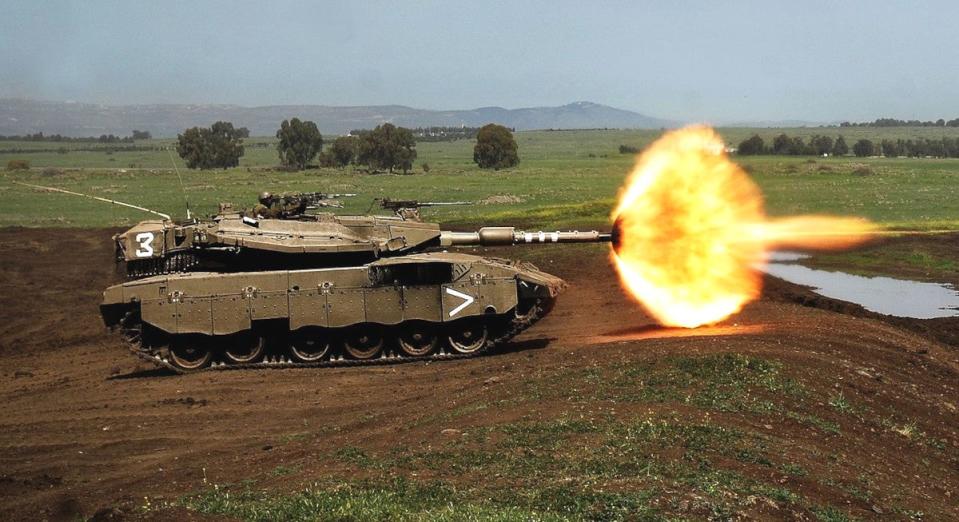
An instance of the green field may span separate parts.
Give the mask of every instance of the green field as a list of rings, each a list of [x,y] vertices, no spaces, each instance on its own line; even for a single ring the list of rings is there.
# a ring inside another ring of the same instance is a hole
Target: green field
[[[316,169],[293,173],[276,170],[277,158],[270,138],[252,138],[238,168],[221,171],[189,171],[177,157],[185,189],[194,211],[204,215],[214,212],[218,202],[228,201],[240,206],[251,206],[258,191],[312,191],[357,192],[360,196],[346,201],[345,213],[366,212],[375,196],[427,200],[465,200],[477,202],[475,206],[429,209],[425,216],[454,225],[481,222],[549,227],[605,225],[616,194],[632,164],[633,156],[618,153],[619,145],[643,146],[659,135],[659,131],[596,130],[592,131],[533,131],[516,133],[522,163],[515,169],[496,172],[479,170],[472,162],[472,141],[417,144],[418,158],[413,175],[367,174],[358,169]],[[738,158],[765,192],[769,214],[822,213],[861,215],[895,228],[959,229],[959,159],[822,158],[767,156]],[[178,216],[185,214],[184,198],[166,150],[173,140],[152,140],[135,145],[156,147],[156,151],[110,152],[108,144],[96,152],[72,150],[92,144],[29,142],[0,142],[0,149],[66,149],[60,152],[0,153],[0,166],[12,159],[27,159],[33,168],[27,172],[1,172],[0,189],[5,204],[0,212],[0,226],[122,226],[149,217],[139,212],[65,195],[42,192],[12,184],[12,180],[55,186],[138,204]],[[760,129],[731,128],[719,130],[731,146],[756,132],[768,140],[780,132],[807,137],[813,134],[844,135],[849,144],[862,137],[872,139],[959,136],[959,128],[842,128]],[[429,163],[431,171],[424,174],[422,164]]]

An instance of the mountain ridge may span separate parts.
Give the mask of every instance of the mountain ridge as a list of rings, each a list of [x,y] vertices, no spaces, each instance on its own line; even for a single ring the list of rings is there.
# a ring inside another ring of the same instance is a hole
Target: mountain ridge
[[[586,101],[575,102],[560,106],[544,106],[510,109],[492,106],[461,110],[420,109],[403,105],[337,106],[307,104],[248,107],[230,104],[148,104],[112,105],[65,101],[47,101],[17,98],[0,98],[0,135],[19,135],[39,132],[68,136],[129,135],[133,129],[150,132],[156,137],[171,137],[192,126],[207,126],[218,120],[230,121],[236,126],[249,128],[254,136],[272,136],[282,120],[294,117],[315,121],[322,132],[330,134],[344,134],[354,129],[369,128],[387,122],[406,127],[441,126],[462,126],[475,127],[494,122],[519,130],[550,129],[616,128],[652,129],[677,126],[678,122]]]

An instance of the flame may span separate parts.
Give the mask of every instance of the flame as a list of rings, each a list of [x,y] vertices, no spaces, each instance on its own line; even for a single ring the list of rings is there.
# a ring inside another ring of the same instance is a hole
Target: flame
[[[761,294],[762,277],[755,265],[765,263],[770,249],[777,248],[831,249],[848,247],[863,242],[872,228],[868,221],[856,218],[837,218],[825,216],[804,216],[774,220],[766,219],[760,190],[744,171],[725,154],[723,141],[711,128],[694,126],[667,133],[647,148],[637,159],[614,213],[614,247],[612,258],[625,288],[662,324],[689,328],[715,323],[737,312]]]

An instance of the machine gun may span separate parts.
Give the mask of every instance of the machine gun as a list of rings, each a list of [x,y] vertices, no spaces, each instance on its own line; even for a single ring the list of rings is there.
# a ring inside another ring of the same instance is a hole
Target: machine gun
[[[354,197],[358,195],[354,193],[332,193],[308,192],[295,194],[295,196],[305,203],[307,209],[313,209],[325,207],[342,208],[343,206],[339,199],[346,197]]]
[[[440,206],[470,205],[473,202],[465,201],[443,202],[422,202],[415,200],[396,200],[388,198],[375,198],[374,203],[378,202],[382,209],[391,210],[396,215],[405,219],[415,220],[419,220],[419,208],[427,207]]]

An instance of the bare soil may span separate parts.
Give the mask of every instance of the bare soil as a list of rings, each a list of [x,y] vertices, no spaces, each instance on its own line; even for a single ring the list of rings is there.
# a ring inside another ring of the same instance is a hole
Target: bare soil
[[[956,321],[917,321],[882,317],[852,305],[820,298],[797,286],[769,279],[765,297],[720,326],[693,331],[660,329],[622,293],[606,258],[561,253],[545,268],[571,283],[552,314],[494,355],[466,361],[344,369],[230,371],[177,376],[146,366],[129,355],[121,341],[105,332],[96,309],[101,290],[116,280],[109,230],[0,228],[0,297],[5,305],[0,313],[0,516],[4,519],[72,519],[102,515],[163,518],[200,517],[188,511],[143,513],[145,499],[173,499],[219,484],[250,479],[284,491],[320,477],[353,473],[349,467],[329,456],[333,449],[349,446],[373,453],[444,438],[443,430],[465,430],[531,417],[548,418],[568,405],[551,400],[527,400],[466,415],[444,415],[473,402],[524,394],[530,379],[568,375],[569,369],[591,365],[606,373],[618,366],[678,355],[745,354],[782,363],[787,372],[813,390],[811,413],[841,424],[841,438],[782,417],[716,414],[713,421],[773,434],[774,452],[811,471],[807,477],[758,477],[778,481],[817,504],[836,505],[857,518],[877,519],[901,509],[921,511],[930,519],[959,519],[959,340]],[[904,419],[932,445],[874,422],[844,421],[827,402],[836,393],[866,407],[876,419]],[[867,473],[872,494],[866,500],[817,480],[828,472],[850,480]],[[754,515],[770,518],[804,518],[800,514],[759,507]],[[270,472],[287,464],[297,472],[275,477]],[[517,256],[517,250],[497,254]]]

